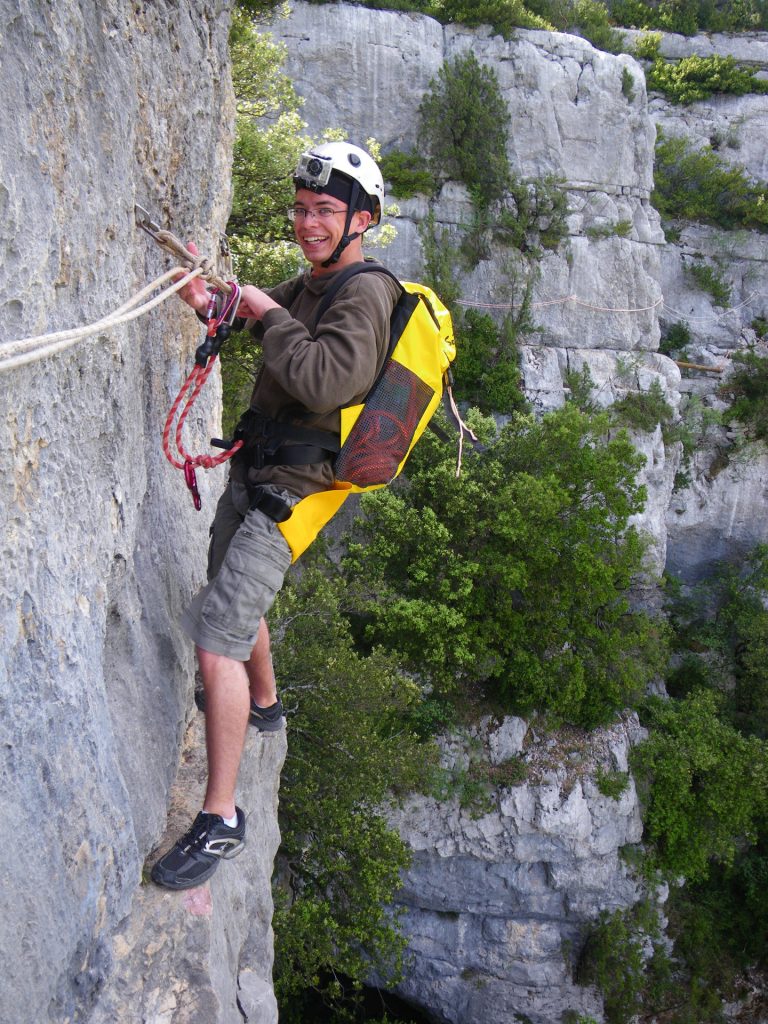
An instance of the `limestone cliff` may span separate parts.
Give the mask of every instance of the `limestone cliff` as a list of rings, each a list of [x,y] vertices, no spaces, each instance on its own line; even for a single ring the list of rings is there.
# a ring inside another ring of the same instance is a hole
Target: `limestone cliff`
[[[271,30],[287,44],[289,73],[304,101],[302,112],[312,134],[340,126],[354,142],[374,137],[384,150],[418,148],[418,104],[444,61],[469,50],[495,72],[512,118],[506,146],[512,171],[523,180],[551,175],[564,181],[569,209],[567,237],[557,251],[545,253],[532,294],[533,332],[520,352],[527,395],[541,411],[557,407],[565,400],[566,372],[587,367],[597,386],[592,395],[603,406],[657,381],[673,409],[684,414],[691,395],[717,408],[719,375],[686,370],[658,351],[662,330],[684,320],[691,328],[692,344],[681,360],[726,369],[732,351],[756,343],[752,320],[766,316],[767,259],[763,235],[690,226],[668,243],[651,200],[656,124],[699,145],[718,137],[731,158],[759,179],[766,180],[764,132],[768,98],[721,96],[683,108],[646,93],[643,67],[629,56],[600,53],[580,37],[520,30],[507,42],[487,31],[440,25],[417,15],[298,3]],[[597,733],[579,749],[527,731],[526,722],[482,723],[469,740],[484,745],[491,765],[502,748],[541,766],[542,750],[554,753],[548,768],[524,783],[497,789],[494,805],[478,818],[459,806],[416,797],[393,819],[415,853],[399,901],[414,961],[398,992],[440,1021],[467,1024],[521,1020],[550,1024],[567,1012],[603,1019],[598,994],[573,985],[566,950],[600,910],[630,905],[639,895],[617,852],[641,838],[640,810],[633,786],[616,802],[601,796],[587,765],[625,770],[627,749],[639,734],[629,721],[611,735]],[[749,461],[728,462],[731,430],[718,427],[701,440],[681,486],[681,445],[666,443],[659,428],[633,438],[646,458],[647,507],[638,524],[651,536],[650,568],[657,574],[668,568],[689,582],[707,572],[713,557],[737,556],[768,536],[763,510],[768,486],[768,458],[753,454]],[[520,300],[499,246],[470,273],[459,271],[462,302],[502,314]],[[425,197],[400,202],[396,241],[381,257],[404,278],[419,279],[424,257],[418,226],[430,208]],[[662,52],[671,57],[691,52],[731,52],[757,68],[768,69],[765,35],[746,38],[663,39]],[[449,181],[431,207],[438,224],[455,236],[473,217],[466,190]],[[693,256],[715,264],[731,286],[731,309],[718,308],[684,271]],[[446,746],[446,759],[467,759],[467,747],[455,739]],[[622,235],[609,229],[621,221],[631,225]]]
[[[185,741],[191,771],[202,740],[192,714],[193,666],[191,646],[177,627],[178,611],[203,576],[208,522],[223,473],[200,476],[205,512],[196,514],[178,473],[165,462],[159,441],[165,414],[189,367],[201,333],[194,317],[175,299],[133,323],[83,342],[62,354],[3,373],[0,397],[0,478],[2,577],[0,584],[0,678],[3,833],[0,860],[0,1017],[11,1024],[84,1021],[271,1021],[276,1013],[263,991],[271,964],[269,876],[277,839],[274,804],[284,743],[253,739],[242,804],[254,814],[254,844],[223,887],[213,881],[204,903],[187,907],[182,898],[141,884],[143,864],[165,831],[170,794]],[[223,0],[0,2],[0,154],[1,340],[7,341],[87,324],[111,312],[171,264],[134,222],[135,202],[213,255],[228,214],[233,104],[228,69],[229,4]],[[219,398],[215,384],[197,407],[188,441],[198,450],[216,430]],[[257,949],[256,975],[242,976],[241,1013],[236,997],[238,957],[244,948]],[[227,934],[221,924],[243,900],[252,908]],[[196,781],[175,799],[195,807],[201,796]]]

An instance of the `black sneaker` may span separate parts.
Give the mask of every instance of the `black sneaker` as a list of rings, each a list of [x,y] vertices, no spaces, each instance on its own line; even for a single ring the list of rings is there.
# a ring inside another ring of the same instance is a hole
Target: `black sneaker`
[[[245,817],[241,808],[236,808],[237,824],[231,828],[225,824],[221,816],[200,811],[189,830],[182,837],[153,867],[151,873],[152,880],[159,885],[174,890],[187,889],[201,884],[213,875],[221,859],[229,859],[240,853],[244,847],[245,835]]]
[[[275,704],[267,708],[260,708],[252,698],[250,704],[249,724],[263,732],[277,732],[284,726],[284,709],[279,696]],[[200,711],[205,712],[205,690],[196,690],[194,696],[196,705]]]

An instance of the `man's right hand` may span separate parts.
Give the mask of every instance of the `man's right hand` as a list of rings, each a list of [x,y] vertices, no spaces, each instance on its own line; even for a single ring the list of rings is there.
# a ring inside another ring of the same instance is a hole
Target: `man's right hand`
[[[205,316],[208,310],[209,294],[204,281],[200,276],[191,281],[177,293],[180,298],[197,312]],[[200,255],[195,242],[187,242],[187,249],[194,255]],[[184,275],[180,275],[175,279],[178,280]]]

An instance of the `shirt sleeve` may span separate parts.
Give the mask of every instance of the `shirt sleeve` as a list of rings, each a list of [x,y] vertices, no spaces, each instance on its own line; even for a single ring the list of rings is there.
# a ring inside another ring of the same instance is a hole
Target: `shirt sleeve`
[[[304,324],[293,318],[286,309],[269,310],[262,319],[264,365],[285,391],[312,412],[325,413],[362,399],[371,387],[384,357],[388,340],[390,316],[395,302],[395,287],[382,275],[360,274],[345,284],[320,321],[313,336]]]

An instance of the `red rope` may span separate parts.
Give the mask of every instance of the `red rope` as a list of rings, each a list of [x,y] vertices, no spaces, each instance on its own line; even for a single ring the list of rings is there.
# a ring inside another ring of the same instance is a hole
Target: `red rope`
[[[208,454],[191,455],[185,448],[183,442],[183,429],[184,423],[193,405],[210,374],[217,358],[216,354],[210,354],[204,366],[196,363],[178,393],[167,416],[162,437],[163,452],[168,460],[175,468],[184,470],[186,483],[192,494],[196,510],[201,509],[201,501],[196,482],[195,467],[210,469],[222,464],[234,456],[244,443],[240,439],[232,447],[215,456]],[[214,318],[215,294],[211,298],[208,313],[209,324],[208,336],[213,338],[219,325],[232,310],[232,305],[238,304],[240,291],[235,282],[230,282],[233,288],[230,299],[219,316]],[[175,420],[174,442],[178,458],[174,453],[170,438]]]
[[[184,423],[195,401],[212,370],[217,356],[212,356],[204,368],[196,364],[181,388],[170,410],[165,423],[162,440],[164,453],[169,462],[177,469],[184,469],[187,464],[208,469],[218,466],[232,457],[242,447],[243,441],[237,442],[229,449],[216,456],[202,454],[194,456],[187,452],[183,444],[182,435]],[[172,428],[180,408],[186,397],[186,401],[176,424],[174,439],[179,458],[175,458],[170,439]]]

